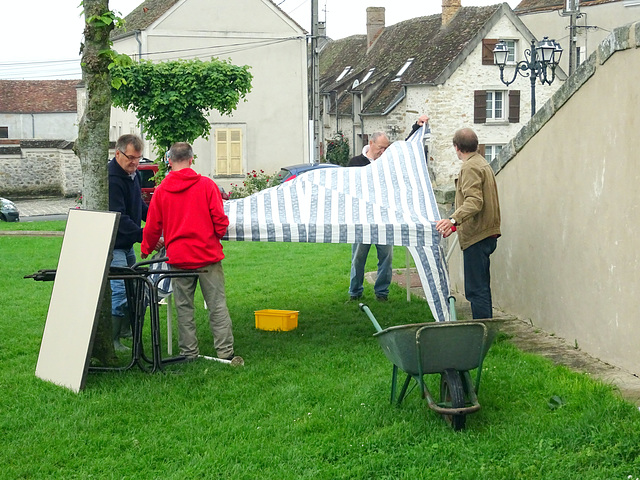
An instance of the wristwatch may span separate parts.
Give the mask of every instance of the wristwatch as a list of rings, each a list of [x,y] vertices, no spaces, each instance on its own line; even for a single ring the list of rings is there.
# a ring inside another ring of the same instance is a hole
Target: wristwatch
[[[449,219],[452,224],[452,225],[456,226],[454,225],[458,225],[457,224],[456,220],[452,217],[449,218]]]

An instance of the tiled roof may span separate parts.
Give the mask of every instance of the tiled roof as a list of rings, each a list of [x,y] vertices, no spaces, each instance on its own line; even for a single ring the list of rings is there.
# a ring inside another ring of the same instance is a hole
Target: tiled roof
[[[125,17],[125,29],[116,29],[111,33],[112,38],[116,38],[130,34],[137,30],[145,30],[169,10],[173,6],[180,0],[145,0]],[[276,7],[282,14],[290,19],[299,26],[295,21],[276,5]]]
[[[5,113],[61,113],[77,111],[77,101],[76,86],[82,81],[78,80],[0,80],[0,112]]]
[[[115,38],[139,30],[145,30],[171,8],[179,0],[145,0],[125,17],[125,29],[116,29],[112,32],[111,36]]]
[[[454,66],[462,62],[472,47],[482,40],[483,32],[500,18],[499,10],[509,8],[499,4],[485,7],[462,7],[445,28],[441,28],[441,14],[415,18],[385,28],[383,32],[368,53],[366,53],[366,36],[358,35],[327,43],[320,56],[321,92],[337,91],[343,97],[346,90],[365,90],[362,112],[366,114],[382,114],[395,103],[402,93],[403,84],[441,84],[454,70]],[[399,81],[394,81],[396,75],[410,57],[414,59]],[[353,88],[354,80],[361,81],[370,68],[376,68],[368,80]],[[348,65],[353,69],[342,80],[336,80]],[[343,110],[349,102],[341,99],[339,104],[341,113],[349,113]],[[332,109],[335,109],[335,97],[332,97]]]
[[[516,14],[532,13],[537,12],[557,10],[563,9],[565,4],[565,0],[522,0],[514,10]],[[585,7],[610,3],[621,1],[622,0],[580,0],[580,7]]]

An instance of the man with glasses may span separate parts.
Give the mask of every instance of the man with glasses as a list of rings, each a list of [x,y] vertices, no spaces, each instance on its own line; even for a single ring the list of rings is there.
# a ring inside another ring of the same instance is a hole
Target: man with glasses
[[[387,301],[392,275],[392,267],[393,245],[384,245],[376,244],[378,264],[376,281],[374,287],[374,291],[377,301]],[[364,272],[366,262],[371,245],[358,243],[352,245],[352,261],[349,291],[350,301],[356,301],[362,298],[364,290]],[[374,132],[371,137],[367,150],[360,155],[354,157],[348,162],[347,167],[360,166],[365,166],[378,159],[390,145],[387,135],[382,132]]]
[[[142,139],[136,135],[127,134],[121,136],[116,143],[115,157],[108,164],[109,192],[109,211],[120,212],[120,219],[115,242],[111,266],[117,266],[124,267],[132,265],[137,261],[132,244],[142,242],[142,234],[141,221],[146,219],[147,207],[142,198],[140,179],[137,169],[142,156],[143,144]],[[131,323],[127,303],[124,280],[111,280],[112,296],[112,328],[114,348],[118,351],[123,351],[129,349],[120,342],[120,338],[131,337]]]

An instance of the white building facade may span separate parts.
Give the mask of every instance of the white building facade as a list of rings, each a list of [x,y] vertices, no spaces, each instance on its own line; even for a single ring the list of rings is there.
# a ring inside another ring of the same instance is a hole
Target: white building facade
[[[282,166],[309,161],[306,41],[305,31],[269,0],[166,0],[162,2],[145,2],[127,17],[132,27],[138,26],[142,28],[114,38],[114,49],[136,58],[150,59],[154,62],[196,58],[207,60],[213,57],[231,61],[235,65],[248,65],[253,78],[251,91],[230,116],[223,116],[214,111],[210,113],[211,132],[208,140],[201,138],[194,142],[194,153],[198,156],[194,168],[200,173],[212,178],[227,191],[232,189],[232,184],[241,184],[247,173],[261,170],[268,174],[277,172]],[[112,112],[110,140],[114,141],[123,133],[141,133],[134,114],[113,108]],[[154,8],[160,3],[163,10],[157,19],[147,25],[141,10]],[[147,141],[148,148],[144,155],[156,158]]]

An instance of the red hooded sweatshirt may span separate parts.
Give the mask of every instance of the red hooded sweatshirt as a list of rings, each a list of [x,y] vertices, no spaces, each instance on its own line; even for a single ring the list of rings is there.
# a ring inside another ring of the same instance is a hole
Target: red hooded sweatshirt
[[[163,232],[169,264],[184,269],[195,269],[221,261],[224,257],[220,240],[225,235],[229,222],[228,218],[224,212],[221,193],[214,181],[207,177],[203,177],[190,168],[185,168],[169,173],[156,189],[149,208],[140,251],[147,255],[154,251],[156,245]]]

